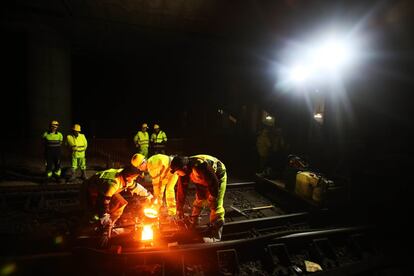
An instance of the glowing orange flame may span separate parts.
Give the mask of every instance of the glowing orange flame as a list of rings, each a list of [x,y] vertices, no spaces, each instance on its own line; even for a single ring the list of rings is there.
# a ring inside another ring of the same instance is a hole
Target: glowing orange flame
[[[141,240],[144,241],[149,241],[153,240],[153,232],[152,225],[144,225],[142,231]]]
[[[157,210],[156,210],[152,208],[145,208],[144,211],[145,216],[147,216],[149,218],[156,218],[158,217],[158,213]]]

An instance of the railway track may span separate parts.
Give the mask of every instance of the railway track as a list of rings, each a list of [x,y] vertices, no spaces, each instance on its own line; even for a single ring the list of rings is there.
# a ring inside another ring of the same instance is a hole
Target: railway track
[[[52,236],[33,239],[33,251],[18,250],[28,246],[23,242],[15,242],[13,261],[23,273],[31,271],[61,273],[94,273],[99,272],[104,275],[120,274],[125,275],[241,275],[251,274],[258,275],[301,275],[310,273],[311,269],[320,269],[324,272],[352,275],[381,269],[386,265],[395,267],[399,265],[398,261],[387,256],[386,249],[381,247],[381,238],[376,234],[375,227],[368,225],[340,225],[337,220],[332,220],[332,213],[323,210],[305,209],[301,211],[288,205],[288,199],[276,201],[262,193],[255,182],[229,183],[225,199],[226,219],[221,243],[208,244],[182,239],[175,243],[173,232],[179,229],[174,227],[161,231],[166,241],[161,245],[143,247],[133,240],[131,235],[114,239],[110,248],[102,250],[80,244],[72,243],[70,231],[72,226],[78,222],[72,216],[63,233],[57,232]],[[28,202],[20,199],[28,197],[38,198],[41,193],[43,197],[64,202],[77,197],[76,188],[65,191],[49,189],[17,194],[13,191],[11,198],[20,198],[19,203]],[[47,244],[44,239],[51,238],[56,240],[57,235],[62,237],[61,246],[42,246],[36,253],[36,242]],[[43,217],[44,224],[55,229],[52,223],[65,221],[51,212],[49,217]],[[12,242],[15,235],[6,232],[4,228],[12,228],[13,220],[0,227],[4,237],[8,236]],[[40,216],[34,209],[25,220],[21,217],[15,222],[21,225],[33,223],[30,219],[30,214]],[[122,223],[129,224],[133,216],[131,203],[131,210],[126,209]],[[29,234],[21,230],[19,234],[25,236],[25,240],[31,240]],[[208,215],[204,214],[202,218],[205,223],[208,219]],[[40,213],[46,213],[43,204]],[[60,204],[54,204],[53,211]],[[190,194],[188,201],[193,200]],[[18,217],[15,210],[13,216]],[[34,227],[27,227],[28,231]]]
[[[69,252],[21,257],[14,259],[23,272],[42,271],[58,273],[99,273],[99,275],[228,275],[308,275],[318,270],[322,275],[363,275],[391,267],[400,267],[401,263],[388,258],[378,242],[378,237],[374,235],[375,231],[369,227],[339,227],[328,229],[315,229],[282,231],[258,235],[254,237],[224,241],[212,244],[187,244],[166,248],[148,248],[140,250],[122,249],[115,247],[105,250],[88,247],[77,247]]]

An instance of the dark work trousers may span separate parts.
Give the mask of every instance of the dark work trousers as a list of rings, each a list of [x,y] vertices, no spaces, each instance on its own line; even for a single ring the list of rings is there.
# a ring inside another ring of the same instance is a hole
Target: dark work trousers
[[[61,156],[61,148],[59,147],[49,147],[45,149],[46,165],[46,171],[49,172],[57,172],[60,170]]]

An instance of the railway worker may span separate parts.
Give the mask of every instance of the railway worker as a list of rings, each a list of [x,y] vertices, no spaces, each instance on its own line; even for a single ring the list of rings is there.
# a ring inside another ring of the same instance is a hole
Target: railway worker
[[[266,175],[266,168],[267,170],[269,165],[268,162],[272,147],[272,143],[268,128],[264,127],[260,132],[256,140],[256,147],[259,159],[258,170],[259,174]]]
[[[55,120],[50,122],[48,131],[44,132],[43,136],[43,140],[45,149],[46,171],[46,175],[49,180],[54,176],[59,179],[61,175],[61,148],[63,141],[63,137],[62,133],[58,131],[59,123]]]
[[[212,156],[202,154],[188,157],[186,156],[175,156],[171,163],[171,172],[177,174],[179,177],[177,184],[177,215],[183,218],[183,209],[189,181],[195,184],[196,190],[196,197],[193,203],[192,209],[191,220],[194,225],[198,223],[199,216],[202,210],[204,205],[208,204],[210,210],[209,237],[203,237],[205,242],[211,242],[220,241],[222,230],[224,223],[225,210],[223,204],[227,181],[227,177],[225,165],[218,159]]]
[[[176,210],[175,187],[178,179],[178,175],[171,173],[170,168],[173,157],[166,155],[162,154],[158,154],[152,155],[147,161],[142,154],[137,153],[133,156],[131,160],[131,164],[137,168],[142,171],[148,171],[152,181],[153,191],[154,197],[155,197],[159,207],[163,204],[164,198],[165,198],[167,209],[167,213],[169,218],[174,218],[176,214]]]
[[[133,139],[137,149],[138,150],[140,154],[144,155],[147,159],[148,156],[149,142],[149,135],[147,131],[148,130],[148,126],[147,123],[143,123],[140,130],[137,132]]]
[[[162,130],[160,130],[160,128],[158,124],[154,124],[153,128],[154,130],[155,131],[151,134],[150,141],[152,152],[152,154],[165,154],[165,150],[167,141],[167,137],[166,133]]]
[[[72,128],[72,133],[67,136],[67,144],[70,148],[72,152],[72,159],[71,163],[72,167],[72,174],[71,179],[76,179],[76,170],[80,167],[81,173],[81,177],[84,181],[86,178],[86,155],[85,153],[88,146],[87,140],[84,134],[80,133],[81,131],[81,126],[78,124],[74,124]]]
[[[139,170],[132,166],[128,166],[120,169],[110,169],[98,172],[83,182],[82,188],[83,203],[87,216],[97,221],[99,220],[101,224],[104,236],[108,235],[115,223],[121,216],[125,208],[128,203],[120,193],[124,191],[129,191],[132,195],[136,194],[145,198],[149,204],[154,196],[141,185],[135,181],[140,173]]]

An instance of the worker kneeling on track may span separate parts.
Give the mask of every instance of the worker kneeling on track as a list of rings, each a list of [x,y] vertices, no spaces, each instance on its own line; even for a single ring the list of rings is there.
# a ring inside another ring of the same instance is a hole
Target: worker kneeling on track
[[[147,203],[151,203],[153,198],[152,194],[145,189],[145,188],[135,181],[140,174],[139,170],[132,166],[129,166],[122,169],[110,169],[98,172],[96,174],[84,181],[82,188],[83,204],[88,218],[91,223],[96,223],[100,224],[99,231],[101,235],[100,246],[105,248],[108,244],[108,241],[111,236],[112,229],[116,222],[121,216],[125,208],[128,203],[120,193],[124,191],[129,191],[132,195],[136,194],[146,198]]]
[[[183,211],[188,184],[190,181],[195,184],[196,190],[196,197],[193,203],[191,218],[193,225],[197,224],[204,205],[208,205],[210,209],[210,218],[208,226],[203,238],[204,242],[213,242],[220,241],[224,222],[225,210],[223,206],[224,195],[226,190],[227,178],[226,169],[223,163],[215,157],[208,155],[197,155],[189,157],[181,156],[175,156],[171,163],[171,172],[180,175],[177,184],[177,214],[180,218],[184,216]]]

